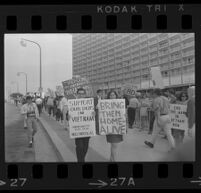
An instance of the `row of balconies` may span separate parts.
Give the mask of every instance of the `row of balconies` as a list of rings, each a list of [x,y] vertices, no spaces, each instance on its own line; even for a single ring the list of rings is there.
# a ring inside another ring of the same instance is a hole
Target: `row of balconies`
[[[125,50],[126,51],[135,51],[140,49],[139,46],[135,47],[136,46],[128,46],[130,45],[123,47],[125,46],[117,47],[115,50],[116,52]],[[153,46],[148,47],[144,45],[145,46],[141,46],[142,53],[144,48],[144,51],[157,51],[158,49],[156,45],[153,49]],[[74,50],[74,55],[78,56],[79,55],[81,54],[86,55],[86,54],[87,51],[88,53],[87,54],[92,54],[89,52],[87,50],[85,46],[84,48],[83,48],[79,51],[76,53]],[[184,45],[180,42],[178,40],[178,43],[181,43],[181,49],[186,48],[194,46],[194,42],[189,42],[184,44]],[[93,52],[97,53],[97,55],[100,54],[99,52],[103,53],[102,52],[103,48],[97,48],[97,47],[93,49]],[[175,48],[175,47],[171,45],[171,42],[170,45],[171,50],[174,49],[179,49],[180,45]],[[160,47],[163,48],[167,46],[162,46],[164,47]],[[106,55],[109,53],[105,52],[107,53]],[[114,48],[109,48],[112,49]]]

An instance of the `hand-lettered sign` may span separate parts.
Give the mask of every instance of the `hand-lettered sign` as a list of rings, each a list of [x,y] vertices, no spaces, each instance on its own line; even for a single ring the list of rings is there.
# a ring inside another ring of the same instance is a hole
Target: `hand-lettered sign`
[[[94,136],[96,135],[95,124],[94,104],[94,99],[92,98],[86,98],[84,99],[72,99],[68,100],[68,106],[70,118],[69,122],[70,130],[70,138],[77,138]]]
[[[120,135],[126,134],[126,120],[125,103],[125,99],[108,99],[106,100],[100,100],[98,105],[99,113],[99,131],[100,135],[117,134],[122,134]]]
[[[187,119],[186,115],[187,107],[186,105],[174,104],[170,104],[170,111],[171,123],[171,127],[172,129],[187,130]]]

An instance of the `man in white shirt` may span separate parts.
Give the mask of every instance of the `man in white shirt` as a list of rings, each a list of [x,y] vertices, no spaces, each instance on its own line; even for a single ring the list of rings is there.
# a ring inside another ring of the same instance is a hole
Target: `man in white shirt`
[[[66,97],[64,95],[60,102],[60,109],[62,114],[63,120],[63,125],[65,130],[69,129],[68,128],[68,117],[67,119],[68,115],[68,102]]]
[[[23,107],[23,113],[25,117],[25,119],[27,123],[27,127],[28,133],[27,131],[29,142],[29,147],[32,147],[34,139],[34,136],[37,131],[37,121],[39,117],[38,109],[35,103],[32,102],[32,98],[31,96],[27,96],[26,98],[27,102]]]
[[[128,118],[129,128],[132,128],[133,124],[135,120],[136,109],[141,106],[140,105],[140,104],[137,98],[136,97],[132,97],[131,99],[130,97],[128,108]]]
[[[38,96],[35,101],[36,104],[38,108],[39,113],[39,117],[42,111],[42,99]]]

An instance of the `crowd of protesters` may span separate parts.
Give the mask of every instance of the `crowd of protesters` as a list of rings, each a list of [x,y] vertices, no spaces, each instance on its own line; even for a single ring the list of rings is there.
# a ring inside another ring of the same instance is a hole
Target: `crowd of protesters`
[[[170,104],[180,104],[188,106],[186,116],[188,119],[188,135],[195,137],[195,86],[189,88],[185,91],[181,91],[178,95],[172,90],[167,90],[155,89],[148,91],[150,92],[142,93],[136,92],[135,96],[127,95],[123,92],[119,92],[114,89],[105,92],[102,90],[98,90],[94,98],[96,127],[96,133],[99,134],[98,113],[98,101],[104,99],[125,99],[125,103],[127,115],[127,121],[128,129],[134,129],[138,128],[140,132],[144,131],[151,135],[151,141],[146,140],[144,143],[149,147],[153,149],[157,138],[161,136],[159,134],[162,129],[162,133],[168,141],[170,146],[170,151],[179,145],[183,143],[185,132],[184,130],[170,129],[169,125],[171,121],[169,109]],[[68,121],[70,117],[68,113],[68,107],[67,98],[64,96],[55,96],[57,97],[47,96],[42,99],[40,96],[27,96],[21,98],[22,109],[21,112],[24,116],[24,128],[28,130],[29,147],[32,147],[35,133],[37,132],[37,121],[41,114],[46,111],[49,117],[53,117],[56,121],[61,122],[67,131],[69,127]],[[118,152],[117,148],[119,143],[123,141],[123,135],[110,134],[106,136],[107,142],[111,144],[111,150],[110,161],[117,161],[117,156]],[[81,138],[75,139],[77,160],[82,162],[84,161],[88,148],[89,138]],[[78,98],[86,98],[86,91],[81,87],[77,92]]]

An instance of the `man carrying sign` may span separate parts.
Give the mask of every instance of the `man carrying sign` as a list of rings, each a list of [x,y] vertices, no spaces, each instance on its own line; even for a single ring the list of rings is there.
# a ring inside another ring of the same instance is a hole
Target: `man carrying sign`
[[[89,135],[87,137],[83,137],[77,136],[77,138],[75,138],[76,152],[76,154],[78,162],[85,162],[85,158],[88,150],[88,146],[90,137],[88,137]],[[79,119],[80,122],[82,122],[81,119],[93,119],[94,121],[94,130],[93,135],[95,135],[95,116],[94,107],[93,105],[92,115],[91,115],[87,117],[82,116],[83,114],[83,112],[82,111],[77,114],[80,116],[76,117],[73,117],[73,116],[70,112],[72,113],[72,112],[69,105],[69,122],[70,120],[70,122],[76,119]],[[70,129],[74,129],[74,135],[77,134],[81,135],[83,133],[87,133],[88,129],[86,126],[87,125],[82,125],[76,128],[70,128]],[[77,99],[82,99],[87,98],[86,95],[87,95],[86,90],[82,88],[78,88],[77,91]],[[80,132],[76,132],[76,130],[80,130],[78,129],[84,130],[86,131]],[[76,107],[74,107],[76,112],[76,108],[80,108],[78,106]],[[72,133],[72,131],[70,135],[71,137]],[[69,126],[71,127],[71,125]],[[76,101],[75,102],[76,104]]]

